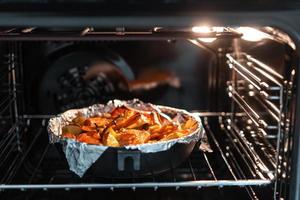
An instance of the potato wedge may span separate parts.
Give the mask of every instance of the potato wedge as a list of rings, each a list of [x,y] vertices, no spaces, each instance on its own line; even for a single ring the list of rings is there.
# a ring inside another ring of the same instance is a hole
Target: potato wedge
[[[96,129],[96,127],[88,126],[81,126],[81,130],[85,132],[95,131]]]
[[[127,110],[128,111],[130,110],[123,106],[122,107],[118,107],[114,109],[111,113],[111,117],[115,119],[116,118],[120,116],[123,116]]]
[[[75,118],[72,120],[73,123],[79,126],[83,125],[83,124],[86,119],[84,116],[79,116]]]
[[[85,124],[90,124],[90,126],[91,126],[95,125],[99,127],[103,127],[109,124],[112,120],[107,118],[101,117],[93,117],[86,120],[89,120],[85,122],[87,123]]]
[[[89,131],[91,132],[86,132],[86,134],[94,138],[95,139],[100,140],[101,139],[100,134],[96,131]]]
[[[135,123],[137,123],[138,119],[139,119],[140,115],[139,113],[136,113],[134,114],[128,118],[122,118],[122,119],[117,121],[114,127],[115,130],[117,130],[121,128],[125,128]]]
[[[163,137],[162,141],[165,141],[179,138],[185,135],[179,132],[172,132],[168,134],[167,134]]]
[[[100,143],[100,141],[85,133],[83,133],[79,135],[78,134],[77,139],[79,142],[83,142],[88,144],[92,144],[99,145]]]
[[[71,133],[75,135],[77,135],[81,133],[82,131],[80,127],[76,125],[67,125],[62,128],[62,132],[63,134],[67,133]]]
[[[108,136],[106,140],[105,145],[113,147],[119,147],[120,145],[118,141],[112,134],[108,134]]]
[[[185,122],[185,123],[183,127],[183,129],[190,129],[191,130],[196,129],[197,125],[197,123],[194,119],[190,118]]]
[[[129,129],[125,129],[124,131],[123,129],[121,133],[120,131],[120,134],[118,138],[119,142],[121,146],[131,145],[142,144],[147,142],[150,138],[150,133],[146,131],[140,130]]]
[[[63,133],[62,137],[74,139],[90,144],[102,144],[108,146],[115,147],[148,143],[151,143],[170,140],[182,137],[196,130],[198,123],[193,117],[179,113],[168,112],[147,104],[146,106],[134,105],[132,108],[125,105],[120,107],[115,108],[109,112],[105,111],[107,113],[99,113],[98,115],[89,117],[79,116],[73,119],[70,125],[68,125],[62,128]]]

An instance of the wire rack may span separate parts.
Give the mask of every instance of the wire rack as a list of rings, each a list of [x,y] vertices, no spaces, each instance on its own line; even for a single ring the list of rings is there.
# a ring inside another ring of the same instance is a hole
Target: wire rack
[[[0,190],[17,189],[21,190],[38,189],[44,190],[57,189],[62,189],[66,190],[77,189],[84,189],[91,190],[95,188],[105,188],[113,191],[117,189],[124,188],[130,189],[134,191],[141,188],[152,188],[154,191],[160,188],[174,188],[177,190],[181,188],[191,188],[198,189],[206,187],[244,187],[253,200],[257,196],[251,186],[262,186],[270,185],[273,181],[270,177],[255,173],[243,168],[246,162],[241,162],[243,155],[236,151],[231,143],[227,143],[228,137],[226,131],[223,127],[223,120],[227,119],[227,114],[213,113],[205,113],[203,119],[205,129],[213,152],[204,152],[199,150],[199,146],[196,147],[188,160],[177,168],[170,166],[170,170],[166,173],[144,177],[139,177],[132,174],[132,178],[128,179],[104,178],[98,177],[91,174],[86,174],[83,178],[79,178],[69,170],[65,159],[64,154],[60,153],[60,145],[52,145],[48,143],[46,129],[47,119],[27,119],[22,129],[23,133],[30,142],[23,151],[19,153],[18,162],[13,168],[6,170],[8,175],[1,179]]]
[[[229,96],[232,100],[231,110],[235,112],[243,112],[246,117],[240,117],[233,114],[227,124],[230,124],[232,120],[237,124],[227,128],[229,132],[232,131],[237,133],[237,137],[231,139],[238,139],[242,141],[243,146],[237,147],[242,151],[249,152],[250,160],[249,167],[252,161],[261,163],[256,168],[252,169],[262,172],[274,172],[268,174],[271,179],[274,175],[278,181],[275,182],[274,195],[274,199],[283,194],[287,195],[280,188],[287,186],[282,182],[287,182],[288,176],[288,166],[290,163],[292,135],[290,127],[292,118],[291,111],[293,109],[291,105],[293,90],[295,75],[295,69],[288,65],[287,76],[284,77],[269,66],[248,54],[244,53],[226,54],[228,59],[227,63],[231,71],[231,80],[227,82],[228,87],[227,91]],[[244,140],[247,134],[240,128],[245,128],[248,132],[249,139]],[[258,158],[256,154],[260,155]]]
[[[58,40],[67,41],[74,41],[81,40],[79,41],[104,40],[122,39],[129,40],[143,40],[148,39],[152,40],[173,38],[171,39],[187,39],[185,38],[195,39],[203,37],[206,38],[214,37],[219,38],[236,38],[241,37],[241,34],[228,28],[224,28],[223,32],[217,32],[213,31],[208,33],[195,32],[191,31],[191,28],[186,28],[183,30],[175,30],[162,28],[155,27],[157,28],[129,29],[125,29],[125,27],[119,27],[107,29],[103,29],[95,27],[87,27],[68,29],[59,28],[55,29],[46,29],[38,27],[26,27],[10,28],[0,27],[0,40],[3,41],[51,41],[60,41]]]
[[[1,73],[0,78],[1,93],[0,98],[0,119],[1,123],[0,132],[1,132],[0,139],[0,156],[2,160],[0,164],[0,168],[1,170],[0,175],[1,179],[8,175],[6,173],[7,166],[11,167],[18,162],[18,156],[14,157],[14,155],[18,154],[21,150],[20,133],[20,122],[18,114],[19,100],[20,82],[18,82],[19,78],[19,71],[20,67],[18,66],[16,60],[18,59],[14,52],[2,55],[0,61],[1,65],[0,69]],[[8,47],[17,51],[18,49],[18,45],[9,44]]]

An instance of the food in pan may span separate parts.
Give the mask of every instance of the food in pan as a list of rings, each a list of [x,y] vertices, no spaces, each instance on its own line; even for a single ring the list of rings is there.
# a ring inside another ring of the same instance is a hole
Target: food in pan
[[[106,113],[99,113],[99,116],[88,117],[80,116],[75,117],[70,124],[62,127],[62,136],[65,138],[73,139],[79,142],[96,145],[101,145],[113,147],[121,147],[131,145],[136,145],[148,143],[153,143],[161,141],[165,141],[179,138],[187,135],[193,132],[197,129],[198,125],[196,120],[190,116],[169,116],[161,112],[158,108],[154,106],[141,109],[136,109],[129,107],[123,105],[115,108],[111,111]]]
[[[172,167],[176,167],[188,157],[196,145],[205,135],[199,115],[191,113],[185,110],[164,106],[145,103],[137,99],[127,101],[117,100],[110,101],[106,104],[97,104],[82,108],[69,110],[49,120],[48,129],[50,143],[59,143],[67,160],[70,170],[74,172],[81,177],[90,169],[93,175],[104,177],[109,176],[113,176],[117,178],[130,178],[134,172],[137,176],[151,175],[160,173],[170,169],[170,163],[172,163]],[[132,158],[133,162],[126,162],[127,158]],[[133,167],[136,163],[140,168]]]

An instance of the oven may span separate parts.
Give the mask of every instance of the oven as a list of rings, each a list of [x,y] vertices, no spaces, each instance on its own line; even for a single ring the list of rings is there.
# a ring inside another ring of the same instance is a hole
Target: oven
[[[234,1],[225,5],[219,2],[207,3],[192,1],[159,1],[138,3],[134,1],[123,2],[115,1],[111,3],[91,1],[87,3],[62,1],[30,2],[0,2],[0,84],[1,88],[0,105],[1,120],[0,135],[0,199],[55,199],[59,198],[80,199],[106,198],[145,199],[265,199],[295,200],[300,198],[299,187],[300,182],[299,113],[298,93],[299,53],[299,14],[293,1],[270,6],[268,2],[260,2],[258,6],[248,3],[241,5]],[[47,126],[49,118],[69,109],[85,107],[97,103],[104,103],[112,99],[130,99],[137,98],[147,102],[176,107],[199,113],[207,136],[208,146],[197,145],[188,159],[178,167],[171,166],[167,172],[141,177],[132,172],[131,178],[101,177],[90,172],[81,178],[69,170],[66,159],[57,145],[49,144]]]

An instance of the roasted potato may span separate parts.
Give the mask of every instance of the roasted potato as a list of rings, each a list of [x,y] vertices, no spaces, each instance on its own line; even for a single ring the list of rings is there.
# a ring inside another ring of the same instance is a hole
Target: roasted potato
[[[107,118],[101,117],[91,117],[93,118],[86,119],[84,123],[84,125],[89,126],[96,127],[94,126],[100,127],[104,127],[109,124],[112,120]]]
[[[133,108],[123,106],[114,109],[109,113],[103,113],[98,116],[86,118],[82,116],[78,116],[72,120],[72,124],[63,127],[62,129],[63,137],[73,139],[75,139],[80,142],[84,142],[90,144],[102,144],[108,146],[115,147],[148,143],[154,143],[160,141],[166,141],[182,137],[196,130],[198,122],[191,117],[185,117],[178,115],[172,119],[165,114],[163,114],[157,109],[141,111]]]
[[[78,135],[76,139],[80,142],[82,142],[90,144],[94,144],[96,145],[100,144],[100,141],[94,138],[86,133],[81,133],[83,134]]]
[[[131,145],[142,144],[147,142],[150,138],[150,133],[146,131],[140,130],[128,129],[124,129],[126,130],[122,130],[122,131],[118,137],[119,142],[121,146]]]
[[[96,130],[96,127],[92,126],[88,126],[84,125],[86,126],[81,126],[81,130],[84,132],[96,131],[94,130]]]
[[[114,147],[119,147],[120,145],[118,141],[115,137],[115,136],[112,135],[114,134],[108,134],[107,139],[105,141],[104,145]]]
[[[75,118],[72,120],[73,123],[79,126],[83,125],[83,124],[86,119],[84,116],[79,116]]]
[[[68,126],[64,126],[62,129],[62,133],[64,134],[67,133],[71,133],[75,135],[77,135],[81,133],[82,131],[80,127],[76,125],[66,125]]]

